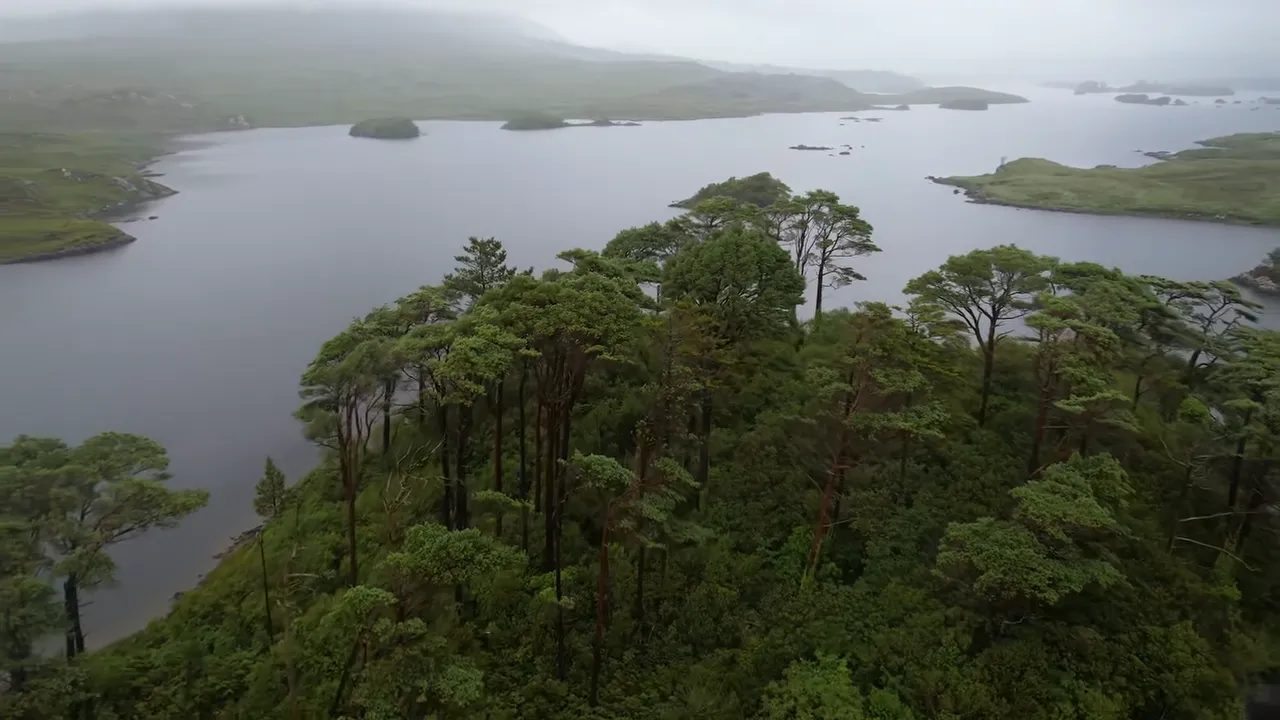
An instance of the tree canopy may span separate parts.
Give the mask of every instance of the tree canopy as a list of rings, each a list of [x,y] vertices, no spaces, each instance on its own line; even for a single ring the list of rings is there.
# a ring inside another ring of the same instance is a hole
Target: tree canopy
[[[165,617],[119,645],[84,654],[78,614],[69,613],[67,581],[84,592],[110,579],[110,543],[176,521],[205,501],[201,492],[167,489],[165,451],[146,439],[109,433],[78,445],[20,436],[0,453],[0,717],[504,718],[1002,720],[1235,720],[1251,686],[1279,678],[1276,454],[1280,441],[1280,333],[1256,327],[1256,307],[1228,285],[1135,276],[1091,263],[1067,263],[1008,245],[958,255],[907,284],[907,306],[868,302],[797,316],[825,242],[869,251],[871,226],[833,194],[815,190],[762,208],[718,197],[671,221],[623,231],[601,251],[568,250],[543,273],[513,271],[498,240],[472,238],[448,277],[375,309],[325,343],[303,375],[300,417],[323,459],[290,487],[269,460],[252,505],[265,522],[256,542],[234,551]],[[42,637],[68,634],[60,657],[35,652]]]

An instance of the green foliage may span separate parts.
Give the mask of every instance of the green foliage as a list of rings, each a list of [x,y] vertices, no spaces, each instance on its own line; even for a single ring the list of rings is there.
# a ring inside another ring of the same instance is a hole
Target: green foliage
[[[864,699],[854,684],[845,660],[819,653],[816,661],[796,661],[785,670],[783,681],[773,683],[765,690],[763,703],[764,709],[760,717],[769,720],[863,720],[868,717],[864,710]]]
[[[349,136],[356,137],[379,139],[412,139],[421,136],[421,131],[417,125],[412,119],[405,117],[371,119],[362,121],[353,125],[349,132]]]
[[[763,172],[742,178],[732,177],[722,182],[708,184],[689,198],[675,203],[671,206],[691,210],[703,201],[718,197],[729,198],[738,202],[764,208],[791,196],[791,190],[787,185],[767,172]]]
[[[484,238],[470,237],[462,254],[454,258],[459,264],[456,272],[446,275],[442,286],[448,291],[456,293],[465,300],[468,306],[491,290],[497,289],[511,280],[515,275],[515,270],[506,265],[507,254],[501,243],[494,238]]]
[[[256,513],[265,520],[273,519],[281,515],[288,503],[288,495],[285,483],[285,476],[276,466],[272,459],[268,457],[265,462],[264,474],[255,487],[254,508]]]
[[[166,490],[164,451],[144,439],[108,433],[78,446],[21,436],[0,453],[0,715],[31,719],[93,712],[99,717],[631,718],[1115,719],[1238,719],[1246,687],[1280,672],[1275,634],[1274,467],[1280,421],[1280,334],[1253,326],[1255,307],[1228,285],[1136,277],[1090,263],[1063,263],[1007,245],[957,257],[911,283],[907,308],[868,302],[798,324],[804,262],[835,221],[862,228],[832,195],[819,191],[761,209],[718,197],[676,220],[621,232],[604,253],[569,249],[561,269],[513,274],[497,240],[472,240],[449,279],[374,310],[325,343],[303,376],[303,422],[324,455],[318,467],[291,487],[269,462],[254,505],[266,522],[256,544],[236,549],[164,618],[111,648],[81,656],[65,594],[109,579],[109,541],[173,522],[204,498]],[[37,654],[43,636],[63,630],[71,660]]]

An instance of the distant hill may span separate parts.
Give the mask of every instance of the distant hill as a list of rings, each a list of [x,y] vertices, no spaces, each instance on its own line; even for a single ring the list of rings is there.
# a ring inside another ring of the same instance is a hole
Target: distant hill
[[[884,100],[857,92],[855,86],[920,88],[916,79],[878,71],[818,71],[826,75],[730,72],[689,60],[656,58],[575,46],[536,25],[491,16],[371,6],[325,5],[317,9],[256,5],[251,8],[223,7],[103,12],[25,23],[5,21],[0,49],[0,129],[99,129],[189,132],[247,126],[349,125],[371,117],[507,120],[515,113],[539,112],[567,118],[695,119],[775,112],[853,111]],[[113,108],[111,97],[126,101]]]
[[[770,65],[752,65],[706,61],[707,66],[731,72],[748,72],[777,75],[788,75],[795,74],[831,78],[861,92],[870,93],[902,93],[922,88],[926,85],[916,78],[892,71],[876,70],[844,70],[792,68]]]
[[[872,104],[868,97],[832,79],[799,75],[774,75],[751,73],[725,73],[702,81],[673,86],[660,90],[610,102],[611,114],[617,116],[662,119],[691,119],[695,118],[750,115],[766,112],[807,112],[848,111],[871,108]],[[593,108],[586,115],[601,114],[602,108]]]

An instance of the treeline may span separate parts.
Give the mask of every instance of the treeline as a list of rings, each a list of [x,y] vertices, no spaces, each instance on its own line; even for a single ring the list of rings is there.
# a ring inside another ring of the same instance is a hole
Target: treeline
[[[760,208],[717,197],[676,220],[623,231],[600,252],[565,251],[563,268],[538,274],[509,267],[499,241],[472,238],[450,276],[360,318],[323,346],[301,380],[306,435],[327,450],[323,464],[290,488],[269,462],[254,505],[267,522],[254,547],[239,550],[149,629],[100,653],[53,660],[8,653],[3,717],[362,718],[607,718],[1146,719],[1239,718],[1247,685],[1274,677],[1277,581],[1274,472],[1280,415],[1280,335],[1254,327],[1256,307],[1227,283],[1183,283],[1057,260],[1007,245],[957,256],[907,285],[908,303],[822,311],[822,290],[860,278],[850,260],[875,250],[869,225],[831,193],[811,192]],[[3,507],[29,528],[63,511],[21,513],[7,496]],[[813,320],[796,318],[808,288],[815,296]]]

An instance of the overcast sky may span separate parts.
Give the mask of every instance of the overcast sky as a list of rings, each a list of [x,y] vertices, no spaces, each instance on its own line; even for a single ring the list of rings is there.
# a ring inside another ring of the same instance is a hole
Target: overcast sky
[[[1280,54],[1280,0],[398,0],[402,5],[486,11],[515,15],[544,25],[570,41],[586,45],[731,61],[845,68],[875,67],[914,71],[994,72],[1011,68],[1041,74],[1120,66],[1136,73],[1161,70],[1176,60],[1178,73],[1208,75],[1221,72],[1280,73],[1273,64]],[[0,13],[44,13],[126,6],[172,6],[184,0],[0,0]],[[203,4],[280,4],[280,0],[203,0]],[[311,5],[326,0],[300,0]]]

